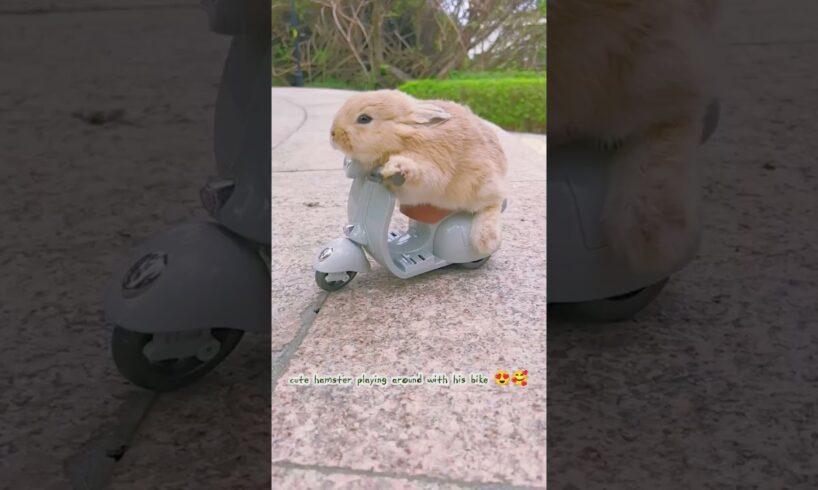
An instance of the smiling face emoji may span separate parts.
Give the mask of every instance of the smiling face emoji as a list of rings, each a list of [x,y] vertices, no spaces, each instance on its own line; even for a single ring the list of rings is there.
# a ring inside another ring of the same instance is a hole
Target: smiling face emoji
[[[523,386],[527,385],[528,370],[515,370],[512,377],[512,382],[516,385]]]
[[[501,370],[496,373],[495,378],[496,384],[501,385],[508,385],[510,377],[509,373]]]

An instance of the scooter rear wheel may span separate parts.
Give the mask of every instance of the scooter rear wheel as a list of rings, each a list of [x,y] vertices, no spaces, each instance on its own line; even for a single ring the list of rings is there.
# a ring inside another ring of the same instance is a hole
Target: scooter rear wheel
[[[482,267],[491,257],[490,255],[486,257],[472,262],[465,263],[461,263],[457,264],[460,268],[469,269],[477,269]]]
[[[595,322],[616,322],[630,319],[654,300],[668,282],[669,277],[640,289],[624,294],[600,300],[578,303],[570,303],[555,305],[560,309],[559,316],[564,316],[579,320],[587,320]]]
[[[154,338],[152,334],[131,331],[119,326],[114,326],[111,346],[114,361],[120,373],[132,383],[143,388],[160,392],[171,391],[193,383],[216,367],[236,346],[243,336],[244,331],[232,329],[213,329],[210,334],[220,342],[219,350],[212,358],[204,362],[195,357],[151,362],[143,352],[144,347]]]
[[[357,272],[351,271],[346,271],[346,278],[341,280],[327,280],[329,273],[320,272],[316,271],[315,276],[315,280],[319,287],[327,291],[335,291],[341,289],[352,281],[357,274]]]

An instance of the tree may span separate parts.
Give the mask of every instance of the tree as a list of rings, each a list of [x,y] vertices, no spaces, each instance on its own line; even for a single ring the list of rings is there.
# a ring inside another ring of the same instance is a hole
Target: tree
[[[289,24],[289,6],[280,0],[273,4],[273,77],[281,79],[291,76],[295,69],[292,52],[296,41],[301,41],[301,65],[308,80],[335,80],[367,86],[389,86],[413,78],[444,78],[453,70],[472,68],[483,70],[509,68],[525,70],[545,69],[545,0],[302,0],[296,3],[302,27],[295,34]]]

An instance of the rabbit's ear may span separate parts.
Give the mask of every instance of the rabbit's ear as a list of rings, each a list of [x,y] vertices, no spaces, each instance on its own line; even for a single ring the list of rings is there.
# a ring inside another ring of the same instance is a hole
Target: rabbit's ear
[[[443,123],[450,119],[451,115],[441,107],[432,103],[426,102],[417,102],[412,108],[412,109],[409,119],[411,123],[426,126],[435,126]]]

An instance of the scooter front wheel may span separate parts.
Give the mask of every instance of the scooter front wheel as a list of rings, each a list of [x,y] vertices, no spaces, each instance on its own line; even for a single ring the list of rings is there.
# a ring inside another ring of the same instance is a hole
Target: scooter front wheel
[[[315,276],[315,280],[319,287],[327,291],[335,291],[341,289],[352,281],[358,272],[350,271],[339,273],[325,273],[316,271]]]
[[[114,326],[111,346],[114,361],[120,373],[132,383],[143,388],[161,392],[174,390],[190,384],[199,379],[217,366],[236,346],[243,336],[244,331],[232,329],[213,329],[208,332],[218,342],[218,346],[211,344],[205,347],[205,353],[193,356],[151,361],[146,355],[146,346],[155,338],[154,334],[135,332],[119,326]]]

